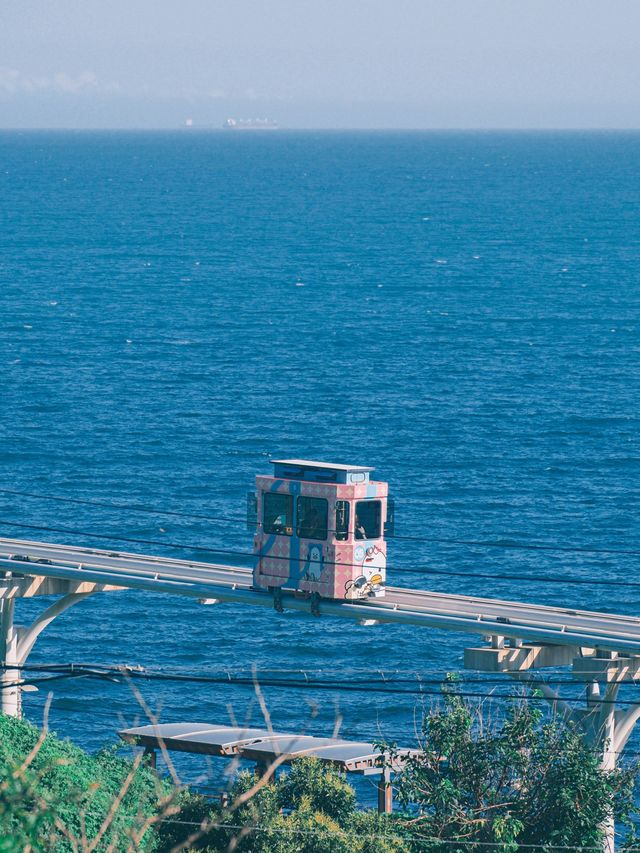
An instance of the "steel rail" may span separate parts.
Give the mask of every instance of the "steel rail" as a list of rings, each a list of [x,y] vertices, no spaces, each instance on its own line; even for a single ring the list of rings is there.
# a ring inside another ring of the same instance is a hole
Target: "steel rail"
[[[388,587],[386,597],[354,601],[321,600],[320,611],[323,615],[360,620],[411,625],[467,633],[498,635],[530,642],[597,648],[640,656],[640,619],[629,616],[551,606],[395,587]],[[11,575],[38,576],[115,586],[258,606],[272,607],[272,600],[268,593],[253,589],[251,569],[242,567],[28,541],[0,538],[0,596],[4,595],[11,584]],[[283,592],[284,609],[310,613],[310,601],[289,592]]]

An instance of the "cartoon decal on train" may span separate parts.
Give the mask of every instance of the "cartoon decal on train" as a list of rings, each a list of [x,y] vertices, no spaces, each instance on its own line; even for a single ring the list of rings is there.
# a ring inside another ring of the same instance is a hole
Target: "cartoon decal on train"
[[[386,576],[386,553],[385,534],[392,535],[393,507],[388,498],[388,483],[370,480],[372,468],[301,460],[270,460],[274,466],[273,476],[256,476],[256,496],[250,495],[256,527],[254,542],[254,587],[275,592],[284,589],[327,599],[358,599],[384,595]]]

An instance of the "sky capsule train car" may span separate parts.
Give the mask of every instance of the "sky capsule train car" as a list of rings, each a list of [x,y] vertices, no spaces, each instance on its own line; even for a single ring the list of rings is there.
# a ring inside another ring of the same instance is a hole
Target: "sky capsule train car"
[[[388,483],[370,480],[372,468],[301,460],[270,460],[274,466],[273,476],[257,475],[254,501],[256,528],[254,543],[254,586],[266,590],[288,589],[328,599],[355,599],[384,595],[386,576],[386,556],[385,533],[391,536],[392,504],[388,498]]]

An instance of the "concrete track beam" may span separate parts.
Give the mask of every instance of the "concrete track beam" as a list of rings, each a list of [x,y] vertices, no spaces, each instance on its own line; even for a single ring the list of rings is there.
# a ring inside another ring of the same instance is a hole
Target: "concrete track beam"
[[[607,683],[633,682],[640,681],[640,657],[617,657],[613,658],[600,656],[590,656],[586,657],[578,657],[573,660],[572,675],[576,680],[589,681],[595,681]]]
[[[0,572],[0,599],[19,598],[28,598],[38,596],[65,595],[75,593],[122,590],[124,587],[89,581],[60,579],[48,577]]]
[[[566,666],[571,664],[576,656],[578,649],[574,646],[540,645],[515,645],[496,648],[483,647],[475,648],[465,648],[464,653],[464,668],[487,672],[521,672],[536,668]]]

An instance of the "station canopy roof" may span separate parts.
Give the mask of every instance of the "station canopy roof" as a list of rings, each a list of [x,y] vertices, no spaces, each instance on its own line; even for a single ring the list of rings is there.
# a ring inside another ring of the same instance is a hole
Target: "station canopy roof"
[[[282,763],[289,763],[297,758],[313,756],[344,771],[368,775],[382,772],[384,756],[372,743],[354,742],[335,738],[317,737],[274,732],[265,729],[233,727],[203,723],[171,723],[145,726],[122,730],[118,733],[121,739],[151,749],[159,749],[163,747],[167,750],[221,756],[235,756],[267,764],[279,758]],[[401,750],[393,769],[399,769],[411,755],[415,755],[417,750]]]

